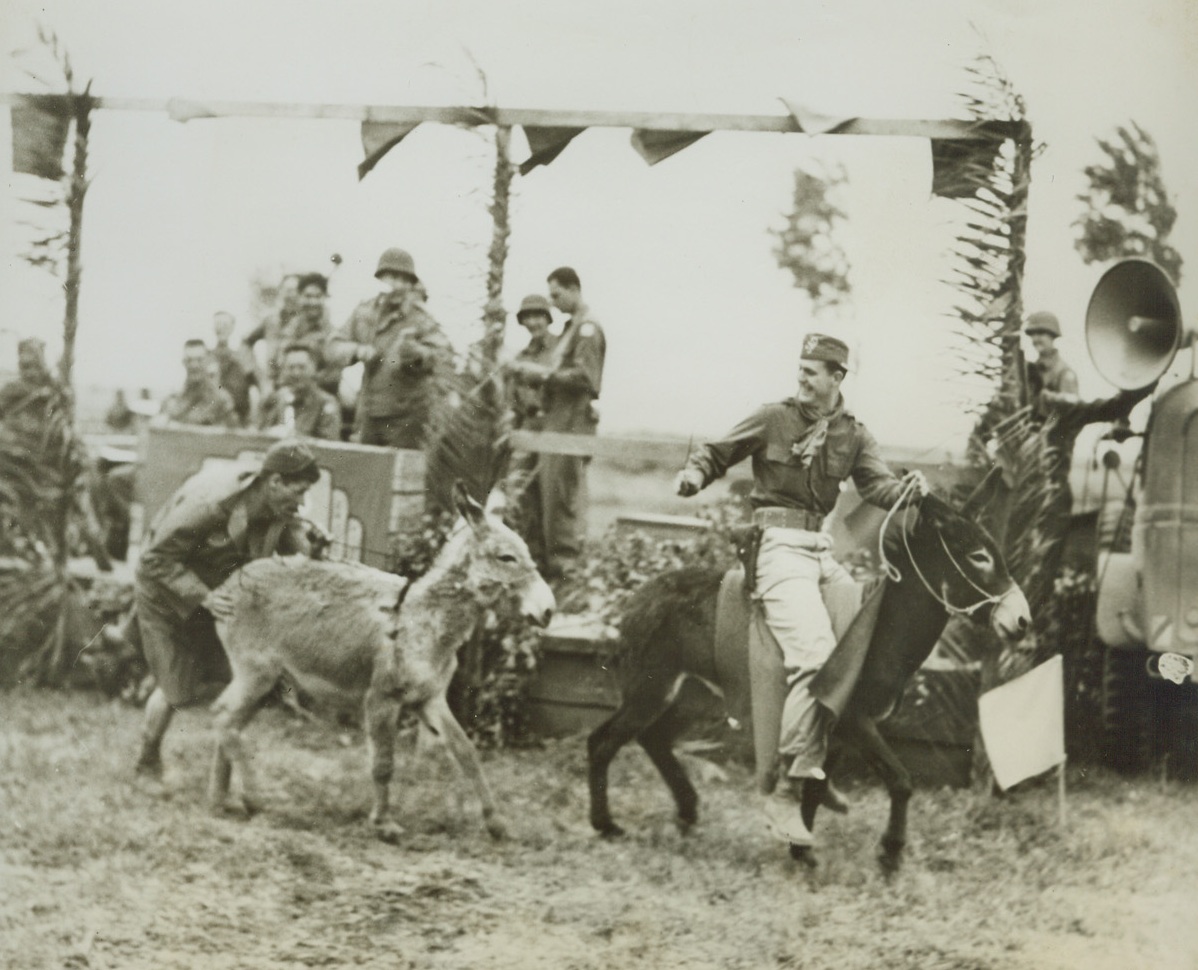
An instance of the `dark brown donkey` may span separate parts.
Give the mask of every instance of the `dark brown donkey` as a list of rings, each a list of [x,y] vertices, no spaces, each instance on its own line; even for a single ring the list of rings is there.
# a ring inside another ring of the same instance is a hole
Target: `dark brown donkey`
[[[951,614],[964,615],[1010,641],[1025,633],[1030,623],[1027,600],[1010,577],[997,545],[974,519],[1001,486],[993,472],[958,513],[934,496],[924,497],[916,509],[899,510],[886,525],[885,552],[893,572],[862,609],[877,611],[871,637],[850,657],[838,649],[816,683],[816,695],[837,714],[835,734],[859,750],[887,787],[891,801],[889,822],[881,840],[880,862],[889,869],[898,866],[906,839],[907,803],[913,791],[910,774],[879,733],[876,724],[895,709],[910,678],[930,654]],[[672,706],[684,677],[697,677],[722,693],[731,718],[753,720],[760,789],[772,790],[784,676],[777,647],[762,637],[747,637],[745,624],[728,623],[724,605],[736,602],[742,614],[750,612],[735,573],[688,567],[655,577],[630,597],[621,624],[622,703],[616,713],[592,733],[588,742],[591,825],[605,837],[622,834],[610,813],[607,790],[608,766],[621,747],[636,738],[658,769],[676,800],[678,825],[684,830],[696,822],[698,797],[671,745],[686,726],[684,714]],[[825,793],[812,784],[804,787],[803,817],[810,829]],[[811,850],[792,845],[792,856],[814,865]],[[831,669],[853,668],[848,678],[832,684]]]

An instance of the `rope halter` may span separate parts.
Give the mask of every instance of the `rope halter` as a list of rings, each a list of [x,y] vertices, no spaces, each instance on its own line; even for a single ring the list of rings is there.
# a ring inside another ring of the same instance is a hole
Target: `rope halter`
[[[1000,594],[989,594],[975,583],[953,555],[939,529],[935,530],[939,541],[954,569],[976,591],[982,595],[982,599],[966,607],[958,607],[948,601],[946,597],[936,590],[921,570],[912,552],[908,541],[907,514],[910,505],[904,504],[916,487],[915,482],[909,482],[903,489],[898,499],[887,513],[879,534],[879,557],[886,576],[895,583],[902,581],[902,573],[886,556],[884,545],[886,532],[898,507],[903,506],[903,518],[900,524],[900,535],[911,566],[929,594],[951,615],[969,617],[985,606],[999,604],[1019,588],[1013,584]]]

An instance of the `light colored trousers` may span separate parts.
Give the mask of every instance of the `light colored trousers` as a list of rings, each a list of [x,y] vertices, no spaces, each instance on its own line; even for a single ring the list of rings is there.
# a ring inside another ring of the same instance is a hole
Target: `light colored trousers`
[[[820,777],[827,752],[827,739],[831,714],[811,695],[810,684],[857,613],[861,600],[861,588],[832,556],[828,535],[798,529],[767,527],[764,531],[757,561],[755,598],[762,604],[767,625],[781,648],[788,689],[782,713],[779,754],[791,761],[788,773],[792,778]]]

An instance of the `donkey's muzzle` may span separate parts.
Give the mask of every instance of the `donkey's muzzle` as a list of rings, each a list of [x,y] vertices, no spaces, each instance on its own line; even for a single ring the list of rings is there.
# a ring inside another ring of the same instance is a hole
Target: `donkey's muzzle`
[[[520,601],[521,613],[526,619],[540,627],[547,627],[555,611],[556,603],[554,595],[547,583],[538,575],[536,579],[525,591]]]
[[[1031,628],[1030,608],[1022,589],[1016,584],[1012,583],[1011,587],[1006,591],[995,605],[991,618],[991,627],[998,636],[1009,641],[1021,639]]]

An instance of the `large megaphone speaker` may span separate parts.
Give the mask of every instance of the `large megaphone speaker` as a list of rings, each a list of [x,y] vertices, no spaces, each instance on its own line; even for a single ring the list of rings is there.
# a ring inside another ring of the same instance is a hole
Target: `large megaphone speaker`
[[[1182,331],[1180,307],[1175,288],[1164,272],[1151,261],[1129,259],[1117,263],[1103,273],[1091,296],[1085,319],[1085,332],[1088,352],[1096,368],[1103,377],[1122,390],[1134,390],[1146,387],[1164,374],[1177,352]]]

